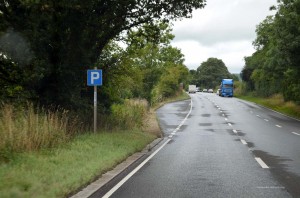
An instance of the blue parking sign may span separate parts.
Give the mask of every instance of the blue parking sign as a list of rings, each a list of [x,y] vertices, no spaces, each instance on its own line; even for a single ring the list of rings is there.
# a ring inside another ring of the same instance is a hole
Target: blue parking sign
[[[101,86],[102,84],[102,70],[87,70],[87,85],[90,86]]]

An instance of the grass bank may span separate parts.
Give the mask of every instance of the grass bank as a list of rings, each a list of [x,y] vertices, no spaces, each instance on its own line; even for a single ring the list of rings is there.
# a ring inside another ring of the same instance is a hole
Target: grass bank
[[[238,98],[253,102],[266,107],[284,114],[295,118],[300,119],[300,106],[290,101],[289,102],[285,102],[282,96],[283,95],[277,94],[268,98],[264,98],[248,95],[241,96],[243,95],[236,96],[238,97]]]
[[[67,127],[69,122],[65,119],[64,114],[43,113],[38,115],[31,107],[16,114],[16,110],[7,106],[0,116],[1,134],[6,137],[1,143],[0,178],[0,198],[20,197],[24,198],[39,197],[65,197],[85,185],[93,181],[104,173],[110,170],[129,156],[134,153],[142,150],[148,144],[161,135],[160,130],[156,118],[154,107],[147,112],[137,104],[127,101],[126,107],[133,105],[136,107],[129,111],[119,106],[114,106],[112,118],[114,122],[118,121],[117,126],[113,131],[110,126],[108,131],[104,131],[97,133],[76,134],[69,137],[70,132]],[[133,126],[129,123],[134,122],[136,115],[140,116],[147,114],[144,119],[144,123],[140,130],[138,129],[141,123],[136,121],[135,130],[125,129]],[[175,97],[168,100],[168,102],[181,100],[190,98],[187,94],[183,93]],[[51,146],[42,146],[52,140]],[[130,112],[135,115],[127,115]],[[34,142],[30,141],[34,138]],[[165,102],[159,104],[165,104]]]
[[[78,136],[70,142],[53,149],[42,150],[37,152],[31,152],[16,154],[12,160],[8,163],[4,163],[0,164],[0,197],[4,198],[19,197],[25,198],[38,197],[64,197],[71,192],[92,181],[98,176],[107,171],[125,159],[130,155],[141,150],[150,142],[157,138],[154,135],[136,130],[134,131],[116,131],[108,133],[104,132],[96,134],[87,134]]]

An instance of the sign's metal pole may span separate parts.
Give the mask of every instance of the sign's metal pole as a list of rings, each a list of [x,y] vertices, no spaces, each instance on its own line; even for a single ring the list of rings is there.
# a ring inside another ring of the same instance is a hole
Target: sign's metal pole
[[[97,86],[94,86],[94,133],[96,133],[97,129]],[[97,70],[97,67],[95,67],[95,70]]]

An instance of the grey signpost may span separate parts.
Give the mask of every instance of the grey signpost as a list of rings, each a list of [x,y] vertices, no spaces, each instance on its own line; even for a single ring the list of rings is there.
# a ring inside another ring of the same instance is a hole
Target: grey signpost
[[[90,86],[94,86],[94,133],[96,133],[97,129],[97,86],[101,86],[102,84],[102,70],[98,70],[96,66],[94,69],[95,70],[87,70],[87,85]]]

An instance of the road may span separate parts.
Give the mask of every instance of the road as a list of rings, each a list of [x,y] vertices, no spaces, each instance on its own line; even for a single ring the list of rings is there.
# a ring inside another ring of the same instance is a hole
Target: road
[[[191,94],[191,100],[182,101],[165,105],[157,111],[161,126],[166,136],[165,140],[159,148],[137,169],[106,195],[108,197],[126,197],[130,198],[139,197],[240,197],[300,197],[300,122],[254,104],[234,98],[222,98],[215,94],[203,93]]]

